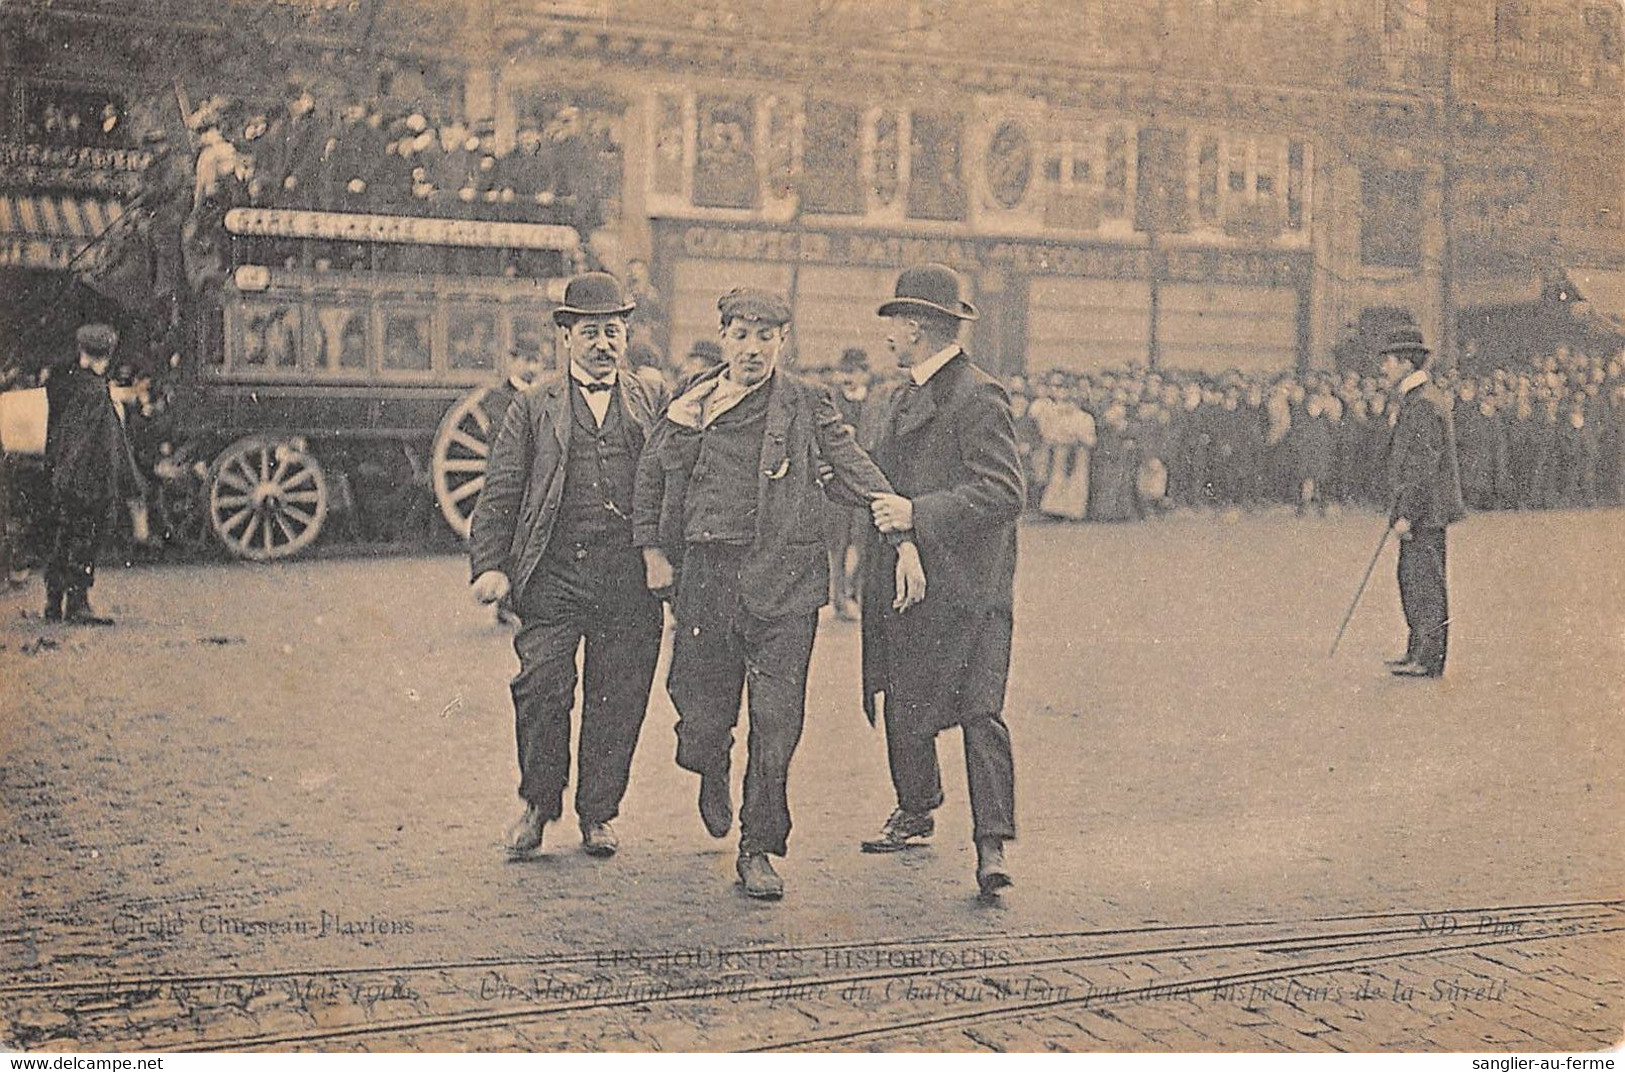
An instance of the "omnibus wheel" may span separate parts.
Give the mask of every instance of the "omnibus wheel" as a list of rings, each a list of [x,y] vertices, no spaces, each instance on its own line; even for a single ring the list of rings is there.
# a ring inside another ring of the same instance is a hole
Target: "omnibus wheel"
[[[271,436],[254,436],[242,438],[225,449],[212,466],[209,479],[209,521],[215,535],[233,555],[258,562],[289,557],[307,548],[318,536],[330,506],[324,471],[301,439],[287,439]]]
[[[483,486],[491,447],[498,431],[484,405],[491,392],[483,387],[474,390],[460,400],[446,413],[435,436],[432,451],[432,474],[434,494],[447,523],[461,538],[468,539],[474,509]]]

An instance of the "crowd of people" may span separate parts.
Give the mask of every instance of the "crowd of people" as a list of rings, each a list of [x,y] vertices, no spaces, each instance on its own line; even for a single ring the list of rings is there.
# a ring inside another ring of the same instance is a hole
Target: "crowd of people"
[[[575,105],[560,106],[547,121],[522,123],[511,147],[498,143],[493,122],[431,114],[374,98],[318,102],[307,87],[293,81],[280,104],[266,114],[245,103],[214,96],[202,102],[188,120],[197,137],[194,205],[289,208],[567,224],[586,235],[604,223],[607,199],[613,195],[619,149],[611,126]]]
[[[1178,507],[1227,509],[1289,504],[1306,513],[1337,504],[1386,508],[1383,465],[1394,401],[1376,377],[1357,373],[1205,374],[1137,367],[1088,375],[1057,371],[1009,379],[1033,511],[1057,520],[1126,521]],[[1609,358],[1561,350],[1532,359],[1526,366],[1476,373],[1436,372],[1436,382],[1454,397],[1454,419],[1467,506],[1478,510],[1574,507],[1625,503],[1625,353]]]

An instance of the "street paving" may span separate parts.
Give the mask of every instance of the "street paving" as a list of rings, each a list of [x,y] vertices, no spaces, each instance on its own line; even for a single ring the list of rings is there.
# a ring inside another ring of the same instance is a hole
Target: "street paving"
[[[317,1049],[1588,1050],[1620,1042],[1625,958],[1625,734],[1625,513],[1477,514],[1451,533],[1451,667],[1442,682],[1392,680],[1379,663],[1404,645],[1390,546],[1335,658],[1326,651],[1382,527],[1380,518],[1181,515],[1141,524],[1024,526],[1008,719],[1016,746],[1019,838],[1009,852],[1018,885],[995,905],[977,901],[959,742],[943,737],[946,800],[932,847],[886,857],[856,851],[891,809],[883,742],[859,706],[857,627],[825,617],[815,653],[806,732],[791,775],[792,832],[784,902],[751,903],[733,885],[733,843],[708,839],[695,813],[696,778],[674,767],[673,711],[657,685],[620,820],[618,857],[589,860],[569,819],[549,827],[541,856],[511,864],[499,845],[515,813],[509,634],[467,596],[465,561],[445,555],[106,569],[94,593],[114,629],[46,625],[33,587],[0,599],[0,1043],[42,1050],[221,1048]]]

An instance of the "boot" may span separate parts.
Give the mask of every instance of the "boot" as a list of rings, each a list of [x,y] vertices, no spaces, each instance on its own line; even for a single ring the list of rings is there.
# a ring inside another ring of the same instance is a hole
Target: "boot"
[[[752,852],[741,852],[736,863],[736,869],[746,895],[754,899],[775,900],[782,898],[784,891],[784,883],[773,867],[766,853]]]
[[[980,839],[976,842],[978,862],[976,876],[981,895],[985,898],[994,897],[1000,891],[1013,885],[1003,854],[1003,839],[991,837]]]

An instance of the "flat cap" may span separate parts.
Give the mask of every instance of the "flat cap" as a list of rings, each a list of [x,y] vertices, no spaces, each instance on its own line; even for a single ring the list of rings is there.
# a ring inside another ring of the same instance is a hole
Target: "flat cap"
[[[723,326],[735,319],[751,320],[776,325],[784,325],[791,321],[791,310],[788,300],[783,296],[774,292],[755,288],[735,288],[719,298],[718,306]]]
[[[117,346],[118,340],[117,332],[110,325],[99,323],[85,324],[77,329],[75,336],[77,345],[82,352],[93,358],[109,357]]]

